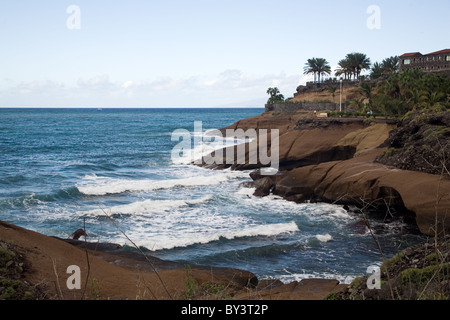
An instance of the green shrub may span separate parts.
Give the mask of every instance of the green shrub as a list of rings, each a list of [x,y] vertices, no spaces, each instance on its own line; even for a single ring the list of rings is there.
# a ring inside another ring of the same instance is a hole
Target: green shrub
[[[433,279],[433,278],[437,279],[437,272],[439,266],[439,271],[441,278],[441,282],[443,278],[444,279],[448,279],[450,272],[450,264],[446,263],[448,264],[438,265],[433,265],[420,269],[416,268],[412,268],[404,270],[401,274],[401,281],[403,285],[408,285],[412,284],[420,286],[419,287],[427,283]]]

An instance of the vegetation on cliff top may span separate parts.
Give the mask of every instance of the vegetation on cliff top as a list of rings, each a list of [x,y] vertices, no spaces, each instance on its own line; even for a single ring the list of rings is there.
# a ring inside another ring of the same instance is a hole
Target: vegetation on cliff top
[[[384,145],[389,148],[385,153],[377,158],[378,162],[396,167],[401,169],[419,171],[434,174],[449,176],[448,168],[450,168],[450,79],[446,77],[440,77],[432,73],[425,73],[419,70],[407,70],[401,73],[395,73],[385,80],[379,82],[375,87],[368,89],[371,93],[367,97],[374,112],[386,115],[393,115],[399,117],[398,129],[393,130]],[[364,108],[369,108],[368,103]]]
[[[379,112],[388,115],[393,115],[402,116],[411,111],[434,112],[440,112],[450,110],[450,79],[446,77],[440,77],[433,73],[427,73],[417,69],[413,70],[407,70],[400,73],[394,73],[385,80],[380,81],[375,84],[371,83],[366,84],[370,87],[363,89],[366,94],[366,98],[371,101],[375,112]]]
[[[391,259],[385,261],[380,268],[381,274],[381,278],[380,289],[369,289],[366,283],[371,282],[370,276],[357,277],[345,291],[330,294],[325,298],[328,300],[442,300],[447,300],[450,296],[450,239],[448,236],[437,243],[430,241],[408,248],[399,253]]]
[[[335,72],[335,78],[324,80],[322,76],[331,75],[332,71],[329,62],[323,58],[310,58],[304,66],[304,74],[314,74],[314,82],[320,82],[315,90],[330,91],[333,102],[338,90],[338,76],[347,80],[355,79],[360,81],[355,83],[359,90],[359,95],[350,101],[343,102],[354,111],[379,115],[400,117],[413,110],[444,111],[450,109],[450,79],[444,76],[439,76],[433,73],[426,73],[418,69],[406,70],[400,73],[398,72],[399,64],[399,57],[393,56],[385,59],[381,62],[376,62],[372,65],[369,57],[363,53],[356,52],[347,54],[345,58],[339,61],[338,67]],[[291,102],[291,98],[285,101],[277,88],[269,88],[268,92],[271,96],[267,104],[276,103]],[[361,71],[370,70],[370,76],[361,76]],[[324,87],[320,84],[322,79]]]
[[[443,76],[439,76],[433,73],[427,73],[417,70],[407,70],[400,73],[394,72],[390,76],[368,81],[360,81],[357,85],[357,90],[359,90],[359,97],[353,99],[352,101],[346,102],[352,111],[361,114],[368,114],[401,118],[410,112],[419,112],[432,113],[450,111],[450,78]],[[337,94],[339,89],[331,82],[321,88],[315,90],[329,91],[333,98]],[[291,102],[289,99],[284,102],[277,88],[273,88],[277,90],[277,96],[272,95],[268,103],[276,103]]]
[[[401,73],[397,72],[398,64],[398,58],[394,57],[386,58],[381,64],[374,64],[371,75],[372,81],[360,81],[358,87],[361,94],[361,98],[356,98],[351,101],[350,106],[357,111],[360,112],[389,116],[401,117],[409,112],[418,110],[424,112],[440,112],[450,110],[450,78],[443,76],[439,76],[433,73],[426,73],[418,69],[406,70]],[[356,72],[342,69],[344,74]]]
[[[282,95],[277,87],[272,88],[272,87],[267,89],[267,93],[270,97],[267,103],[270,104],[279,103],[283,103],[284,101],[284,96]]]

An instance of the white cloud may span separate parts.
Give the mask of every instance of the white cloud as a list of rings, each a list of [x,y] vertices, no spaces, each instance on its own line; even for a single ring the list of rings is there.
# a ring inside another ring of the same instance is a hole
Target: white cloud
[[[32,106],[73,107],[77,106],[130,107],[158,107],[183,106],[187,107],[202,106],[216,106],[231,105],[236,102],[245,101],[263,101],[267,98],[266,93],[267,87],[278,86],[281,92],[287,97],[291,96],[301,79],[301,75],[281,73],[277,74],[251,74],[235,69],[231,69],[212,76],[194,76],[185,78],[167,77],[161,77],[143,81],[132,80],[120,81],[111,80],[109,75],[100,75],[87,79],[80,78],[74,85],[70,86],[50,80],[40,81],[23,82],[16,84],[4,82],[0,87],[0,97],[3,106]]]
[[[126,89],[132,87],[134,83],[132,82],[134,81],[127,81],[122,84],[122,88]]]
[[[109,80],[109,76],[107,75],[100,75],[93,78],[91,78],[87,80],[79,79],[77,83],[77,87],[82,90],[92,91],[93,90],[107,90],[114,89],[114,87],[118,85],[114,83]]]
[[[53,94],[59,92],[64,91],[65,87],[64,84],[60,84],[49,80],[47,81],[42,81],[22,82],[17,85],[16,88],[17,93],[25,95],[32,93],[36,93],[43,96]]]

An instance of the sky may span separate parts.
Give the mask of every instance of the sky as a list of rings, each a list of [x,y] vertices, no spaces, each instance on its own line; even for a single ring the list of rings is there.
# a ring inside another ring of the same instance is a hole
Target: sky
[[[409,52],[427,53],[450,48],[450,0],[419,1],[415,0],[330,0],[314,1],[292,0],[68,0],[0,0],[0,107],[258,107],[262,108],[268,97],[266,92],[269,87],[277,87],[286,98],[293,96],[298,85],[313,79],[303,74],[303,66],[310,57],[324,57],[333,67],[350,52],[363,52],[374,62],[379,62],[385,58]]]

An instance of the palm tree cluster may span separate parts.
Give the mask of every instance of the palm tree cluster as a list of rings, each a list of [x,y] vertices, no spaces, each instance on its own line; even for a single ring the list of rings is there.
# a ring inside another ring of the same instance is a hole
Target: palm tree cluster
[[[338,77],[344,76],[344,78],[349,80],[353,78],[358,79],[360,76],[362,71],[370,69],[371,65],[370,58],[365,54],[356,52],[347,54],[345,58],[339,61],[335,76]],[[329,63],[326,59],[322,58],[312,58],[307,61],[304,67],[304,74],[309,75],[311,74],[314,75],[314,82],[321,82],[321,77],[325,75],[330,75],[332,71]]]
[[[397,56],[393,56],[383,60],[381,63],[377,62],[374,63],[371,70],[371,74],[370,75],[371,79],[377,79],[383,76],[391,75],[392,74],[398,71],[399,67],[399,57]]]
[[[371,65],[370,59],[367,55],[363,53],[356,52],[352,53],[346,55],[345,59],[340,60],[338,63],[338,67],[335,73],[336,77],[344,76],[344,79],[350,79],[353,77],[357,80],[360,76],[362,71],[370,69]]]
[[[282,95],[277,87],[272,88],[271,86],[270,88],[268,88],[266,93],[270,96],[270,97],[267,102],[267,104],[282,103],[285,101],[284,95]]]
[[[313,74],[314,76],[314,82],[316,82],[316,75],[318,76],[317,78],[319,83],[320,83],[320,79],[322,75],[328,74],[328,76],[331,72],[331,68],[328,61],[326,59],[322,58],[311,58],[313,59],[308,59],[307,63],[305,65],[304,70],[304,74]]]
[[[393,73],[384,81],[379,82],[376,88],[376,94],[374,98],[374,106],[381,112],[388,114],[400,115],[413,110],[450,111],[450,78],[446,77],[440,77],[433,73],[426,73],[418,69],[412,69],[406,70],[401,73]]]

